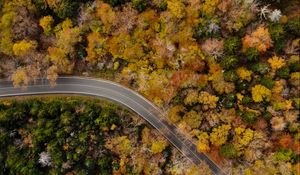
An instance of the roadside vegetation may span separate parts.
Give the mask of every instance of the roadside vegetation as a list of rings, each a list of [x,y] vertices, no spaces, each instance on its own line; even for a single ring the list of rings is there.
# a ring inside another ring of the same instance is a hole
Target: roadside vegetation
[[[43,97],[29,98],[14,100],[0,100],[0,174],[30,174],[34,175],[43,174],[64,174],[73,175],[97,174],[101,175],[120,174],[194,174],[196,170],[202,169],[206,171],[210,174],[208,167],[204,164],[198,167],[195,166],[188,161],[159,134],[156,130],[151,128],[146,122],[139,117],[121,107],[106,101],[91,99],[93,98],[71,97]]]
[[[131,0],[35,0],[0,0],[0,76],[14,81],[15,86],[27,86],[30,82],[39,77],[48,78],[54,86],[58,75],[78,75],[98,77],[113,80],[138,91],[166,112],[166,119],[196,144],[199,151],[209,155],[212,159],[224,168],[228,168],[234,174],[300,174],[300,124],[299,120],[300,92],[300,2],[296,0]]]

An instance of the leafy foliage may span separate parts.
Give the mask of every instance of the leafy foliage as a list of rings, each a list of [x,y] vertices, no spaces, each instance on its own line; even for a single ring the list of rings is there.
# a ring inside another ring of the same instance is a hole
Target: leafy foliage
[[[222,162],[226,156],[226,146],[230,151],[233,174],[295,174],[293,167],[299,166],[297,146],[299,138],[299,90],[300,63],[299,56],[299,2],[294,0],[283,2],[266,1],[206,0],[105,0],[101,1],[81,0],[1,0],[0,5],[0,77],[13,79],[15,86],[26,86],[39,77],[48,77],[53,87],[59,75],[72,74],[111,79],[135,90],[166,111],[168,121],[196,143],[199,151],[209,154],[217,162]],[[101,174],[180,174],[194,173],[196,168],[175,168],[178,164],[179,160],[169,161],[160,156],[170,155],[168,147],[152,138],[156,135],[140,126],[137,132],[143,131],[143,149],[138,149],[131,133],[125,138],[119,126],[124,121],[118,121],[115,114],[107,112],[102,119],[99,112],[88,114],[95,118],[89,122],[102,132],[115,133],[113,141],[106,145],[108,150],[118,155],[127,150],[128,152],[117,159],[113,156],[95,162],[91,162],[91,154],[85,157],[69,155],[73,160],[81,160],[83,169],[75,168],[78,174],[95,174],[94,167],[110,167]],[[50,112],[46,109],[38,110],[36,106],[30,111],[39,118],[60,115],[59,127],[64,127],[72,123],[73,111],[57,113],[58,109],[54,104]],[[293,151],[293,158],[273,158],[280,146]],[[47,154],[57,158],[63,153],[52,149],[57,143],[51,143]],[[46,132],[39,131],[33,134],[44,136],[36,138],[49,137],[53,129],[47,126]],[[78,140],[85,140],[90,133],[85,131],[78,136]],[[72,147],[72,151],[87,152],[88,145],[78,149]],[[54,126],[53,122],[41,121],[41,125]],[[126,155],[134,156],[139,163],[133,162]],[[286,134],[290,135],[290,139],[277,140]],[[63,137],[66,132],[60,132],[56,134]],[[23,174],[36,174],[24,170]],[[39,154],[35,155],[34,160],[39,160]],[[7,135],[3,134],[3,139],[7,142]],[[152,156],[152,144],[156,154]],[[0,169],[3,161],[0,153]],[[27,166],[27,162],[22,162],[20,166]],[[0,118],[6,121],[5,113]],[[233,150],[227,145],[233,145],[236,155]],[[51,163],[64,164],[57,160]],[[52,170],[52,174],[63,173]],[[224,154],[220,153],[224,144],[224,150]],[[11,160],[10,165],[14,164],[16,160]],[[137,151],[128,151],[130,147]],[[156,167],[165,167],[163,171]],[[102,161],[109,161],[108,166]],[[124,150],[120,143],[124,143]]]
[[[237,152],[232,144],[226,144],[222,146],[220,150],[220,154],[225,157],[229,158],[233,158],[237,157]]]

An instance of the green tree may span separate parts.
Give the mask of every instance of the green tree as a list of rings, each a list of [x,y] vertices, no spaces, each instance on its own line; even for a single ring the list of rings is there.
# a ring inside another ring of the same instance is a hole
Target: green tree
[[[63,1],[58,1],[57,0],[58,4],[54,4],[54,6],[53,10],[56,14],[59,17],[63,19],[68,18],[70,18],[76,15],[79,7],[79,1],[77,0],[61,0]],[[53,0],[50,0],[51,1]]]
[[[132,0],[133,5],[135,9],[136,9],[140,12],[144,11],[147,7],[148,5],[148,1],[146,0]]]
[[[238,156],[237,151],[232,144],[227,144],[223,145],[220,149],[220,154],[225,157],[228,158],[236,158]]]
[[[104,155],[99,158],[97,162],[98,167],[99,165],[100,174],[106,175],[110,175],[112,172],[112,160],[113,162],[112,156],[104,154]]]

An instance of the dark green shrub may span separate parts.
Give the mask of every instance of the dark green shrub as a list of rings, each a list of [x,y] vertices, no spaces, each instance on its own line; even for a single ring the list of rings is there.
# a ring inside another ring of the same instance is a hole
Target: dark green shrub
[[[299,98],[294,98],[293,101],[293,106],[296,107],[294,108],[299,110],[300,108],[300,102]]]
[[[8,116],[6,111],[0,111],[0,124],[3,123],[4,124],[10,120],[10,117]]]
[[[281,68],[276,71],[276,75],[280,77],[280,78],[287,79],[288,79],[290,75],[290,71],[289,67],[283,67]]]
[[[146,0],[132,0],[133,5],[135,9],[136,9],[140,12],[144,11],[147,7],[148,5],[148,1]]]
[[[95,123],[96,124],[103,128],[105,127],[109,127],[113,124],[117,124],[118,122],[118,117],[116,113],[115,113],[111,110],[107,108],[106,108],[102,110],[98,118],[94,121]]]
[[[244,96],[241,102],[241,103],[245,105],[249,104],[253,102],[251,97],[245,96]]]
[[[273,23],[269,25],[269,32],[273,41],[273,44],[275,52],[281,52],[283,49],[285,45],[286,41],[285,31],[283,26],[279,23]]]
[[[37,8],[37,10],[38,8],[40,12],[41,11],[47,9],[47,4],[45,0],[36,0],[34,1],[33,1],[35,5]]]
[[[243,80],[240,80],[240,79],[234,84],[236,85],[236,89],[239,91],[245,90],[248,89],[249,83],[247,81]]]
[[[198,40],[200,40],[200,39],[208,36],[209,34],[206,27],[208,23],[206,20],[202,20],[204,21],[201,21],[195,29],[194,33],[194,37]]]
[[[249,124],[250,124],[254,123],[257,119],[257,117],[255,113],[253,112],[247,111],[245,111],[243,112],[241,118],[242,116],[243,121]]]
[[[6,146],[7,143],[8,145],[9,137],[8,133],[4,132],[5,131],[0,130],[0,150],[4,150],[4,149]]]
[[[225,100],[223,106],[227,109],[233,108],[234,106],[234,102]]]
[[[238,156],[237,151],[234,147],[234,145],[229,143],[230,144],[227,144],[223,145],[220,149],[220,153],[223,157],[230,158],[236,158]]]
[[[236,99],[236,95],[234,93],[230,93],[226,95],[226,99],[230,101],[235,101]]]
[[[260,55],[258,50],[255,48],[249,48],[245,51],[244,55],[245,54],[247,61],[251,61],[249,62],[253,61],[258,60]]]
[[[224,79],[224,80],[230,82],[234,82],[238,80],[239,78],[236,72],[236,70],[228,70],[230,71],[226,71],[223,73]]]
[[[296,63],[291,63],[289,66],[290,71],[292,72],[296,72],[300,71],[300,62],[294,62]]]
[[[256,72],[257,73],[264,74],[268,73],[270,69],[268,64],[266,63],[259,62],[259,63],[254,64],[250,67],[252,71]]]
[[[230,54],[234,54],[238,52],[240,50],[241,46],[241,41],[239,37],[231,37],[227,39],[226,39],[224,44],[224,48],[227,53]]]
[[[59,4],[57,8],[54,9],[54,11],[58,17],[63,19],[68,18],[70,18],[76,15],[77,15],[79,6],[79,2],[78,1],[68,0],[62,0],[60,4]]]
[[[238,60],[237,56],[233,55],[229,55],[231,56],[227,56],[222,60],[221,60],[220,64],[222,68],[227,69],[235,68],[237,65],[238,64]]]
[[[95,162],[93,158],[91,157],[87,157],[84,162],[84,164],[88,171],[89,170],[93,170],[95,167]],[[90,171],[89,174],[91,173]]]
[[[280,23],[272,23],[270,24],[269,25],[269,32],[273,41],[278,41],[284,38],[285,36],[284,37],[285,33],[284,28]]]
[[[230,93],[228,94],[221,98],[223,99],[219,101],[221,103],[221,107],[222,106],[227,109],[233,108],[236,100],[236,97],[234,93]]]
[[[294,19],[289,19],[288,22],[286,26],[286,30],[291,33],[299,37],[300,35],[300,17],[298,16],[296,17],[292,18]]]
[[[223,106],[228,109],[234,107],[235,102],[236,98],[235,94],[234,93],[230,93],[226,95],[222,101],[222,106]]]
[[[101,174],[105,175],[109,175],[112,174],[112,162],[113,160],[111,156],[109,155],[104,155],[99,158],[97,163],[99,167],[100,173]]]
[[[90,156],[94,152],[100,151],[109,152],[104,146],[105,142],[101,128],[92,121],[101,116],[104,118],[101,124],[105,125],[117,124],[120,119],[115,111],[116,107],[113,105],[106,105],[102,111],[100,106],[93,102],[88,103],[74,100],[78,102],[70,101],[51,100],[45,101],[33,101],[29,100],[25,102],[13,102],[8,109],[1,104],[0,117],[0,174],[32,174],[36,175],[45,174],[65,174],[71,169],[77,173],[94,174],[112,174],[112,168],[112,154],[107,155],[103,163],[96,158]],[[20,128],[25,131],[22,135],[30,134],[32,143],[33,147],[29,146],[25,146],[23,141],[17,142],[20,136],[17,130]],[[39,161],[41,152],[46,152],[51,158],[51,162],[52,166],[46,167],[41,166]],[[71,167],[67,169],[63,168],[63,164],[67,159],[70,163]],[[96,138],[89,139],[92,134]],[[75,107],[81,110],[76,112]],[[16,135],[10,134],[16,131]],[[67,145],[67,150],[63,147]],[[9,125],[10,121],[13,124]]]
[[[298,163],[296,162],[300,162],[300,154],[296,155],[295,153],[293,157],[292,156],[292,161]]]
[[[261,84],[269,89],[270,89],[274,86],[275,82],[270,78],[266,77],[262,77],[260,80],[260,84]]]
[[[60,115],[60,122],[62,125],[66,125],[67,126],[71,124],[73,116],[72,116],[71,112],[67,111],[65,112],[64,113]]]
[[[272,114],[270,112],[267,112],[263,113],[262,117],[263,115],[263,117],[266,121],[270,121],[272,118]]]

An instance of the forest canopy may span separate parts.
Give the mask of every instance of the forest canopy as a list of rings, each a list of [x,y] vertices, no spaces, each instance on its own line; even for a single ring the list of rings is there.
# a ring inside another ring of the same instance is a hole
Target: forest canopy
[[[90,0],[0,0],[0,77],[13,80],[15,86],[28,86],[31,82],[40,77],[50,79],[52,86],[59,75],[77,75],[109,79],[135,90],[164,110],[168,122],[176,127],[197,145],[198,151],[205,153],[222,167],[229,167],[233,174],[299,174],[300,121],[299,123],[300,92],[300,1],[294,0]],[[159,151],[164,142],[153,146],[154,152]],[[125,137],[112,143],[127,143]]]
[[[208,166],[204,164],[198,167],[192,164],[187,160],[174,148],[155,130],[150,127],[144,120],[127,110],[110,102],[96,99],[80,97],[66,97],[46,97],[17,99],[17,100],[8,99],[0,101],[0,174],[69,174],[73,175],[78,174],[97,174],[101,175],[118,174],[160,174],[161,172],[171,174],[177,174],[173,172],[179,172],[184,174],[192,172],[195,168],[199,169],[204,168],[210,174]]]

